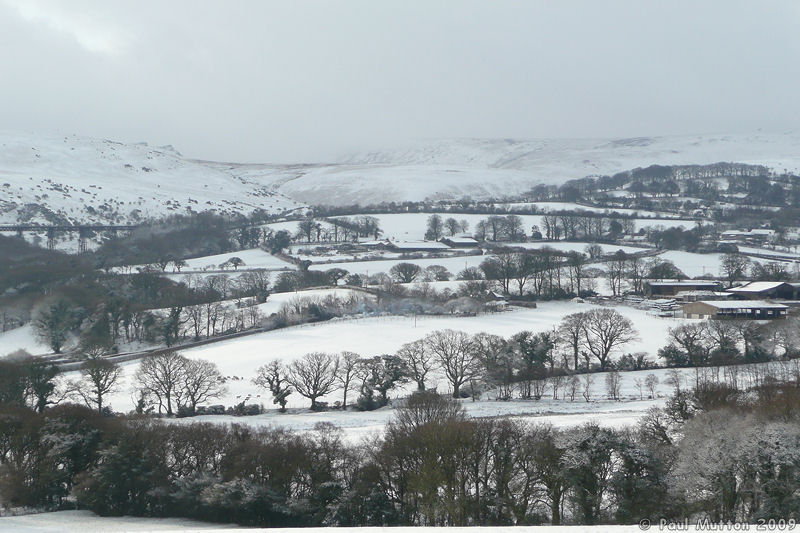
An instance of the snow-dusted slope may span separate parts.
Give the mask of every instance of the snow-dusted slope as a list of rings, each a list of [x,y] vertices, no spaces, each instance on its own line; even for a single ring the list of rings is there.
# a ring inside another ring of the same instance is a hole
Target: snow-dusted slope
[[[88,222],[109,224],[135,222],[143,218],[214,209],[220,212],[250,212],[259,207],[271,212],[280,212],[298,207],[296,203],[257,183],[236,177],[225,171],[185,159],[171,147],[150,147],[145,144],[130,144],[73,136],[61,137],[0,133],[0,223],[61,223]]]
[[[357,164],[402,165],[459,165],[477,168],[502,169],[558,174],[580,177],[593,174],[608,174],[632,168],[654,164],[680,164],[734,161],[797,169],[800,164],[800,133],[768,134],[750,135],[702,135],[647,137],[619,139],[550,139],[528,140],[498,139],[448,139],[423,142],[399,150],[365,153],[350,158],[345,162]]]
[[[230,171],[271,185],[274,189],[301,202],[334,205],[378,203],[384,201],[417,201],[427,199],[456,199],[466,196],[478,199],[515,195],[525,192],[538,183],[558,184],[570,179],[607,174],[655,164],[704,164],[724,161],[763,164],[778,171],[800,169],[800,133],[731,135],[704,135],[615,139],[555,139],[533,140],[485,139],[452,139],[421,142],[401,148],[380,152],[370,152],[350,157],[335,165],[279,166],[252,165],[231,167]]]
[[[612,173],[653,164],[700,164],[728,161],[762,164],[779,171],[800,169],[800,134],[705,135],[616,139],[562,139],[548,140],[468,139],[426,141],[387,151],[360,154],[332,164],[286,165],[219,163],[186,159],[170,147],[153,148],[143,144],[128,144],[76,137],[49,137],[0,133],[0,222],[23,221],[46,222],[63,221],[129,222],[141,217],[214,209],[224,212],[249,212],[258,207],[275,213],[304,204],[344,205],[444,199],[505,197],[522,194],[538,183],[559,184],[569,179]]]

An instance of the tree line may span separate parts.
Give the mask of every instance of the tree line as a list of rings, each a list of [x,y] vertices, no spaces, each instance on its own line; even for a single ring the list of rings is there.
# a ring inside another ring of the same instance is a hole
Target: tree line
[[[421,525],[436,526],[566,524],[633,524],[643,520],[705,518],[715,521],[797,520],[800,508],[796,487],[800,484],[800,381],[795,379],[747,390],[711,383],[674,392],[664,408],[653,408],[633,426],[615,430],[592,422],[568,428],[499,419],[469,419],[460,404],[431,392],[415,393],[400,407],[380,437],[355,444],[344,440],[341,430],[324,423],[304,435],[286,430],[196,423],[175,425],[141,417],[109,418],[81,406],[66,403],[39,413],[6,404],[0,405],[0,495],[7,504],[51,508],[85,507],[102,515],[174,516],[254,526],[376,526]]]
[[[631,321],[612,309],[593,309],[566,316],[556,329],[543,332],[522,331],[507,339],[484,332],[471,335],[465,332],[447,329],[435,331],[420,339],[404,344],[393,354],[367,357],[351,352],[336,354],[320,352],[308,353],[287,365],[277,358],[259,368],[253,383],[272,394],[273,402],[285,411],[289,396],[295,393],[311,401],[311,410],[329,407],[319,402],[320,398],[339,391],[344,398],[336,407],[348,409],[348,398],[356,394],[355,409],[370,410],[389,404],[388,393],[401,384],[411,383],[417,391],[429,390],[434,378],[443,377],[453,398],[478,397],[484,391],[493,390],[497,399],[509,400],[516,394],[523,399],[542,399],[546,387],[552,388],[554,399],[560,394],[573,400],[580,391],[588,402],[593,377],[580,377],[577,373],[623,369],[645,369],[652,366],[643,355],[628,355],[615,364],[611,359],[638,336]]]

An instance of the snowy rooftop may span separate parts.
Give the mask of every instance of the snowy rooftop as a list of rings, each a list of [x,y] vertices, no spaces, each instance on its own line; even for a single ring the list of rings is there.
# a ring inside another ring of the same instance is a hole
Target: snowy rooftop
[[[784,282],[757,281],[755,282],[751,282],[746,285],[739,287],[730,288],[729,291],[733,292],[746,293],[751,293],[760,292],[773,289],[781,286],[787,284]]]
[[[722,232],[722,236],[769,236],[774,234],[774,230],[766,229],[754,229],[749,231],[739,230],[729,230]]]
[[[753,300],[749,301],[702,301],[696,303],[703,303],[719,309],[789,309],[786,305],[760,300]]]
[[[650,286],[698,286],[702,285],[715,286],[719,285],[719,282],[711,280],[695,280],[693,281],[680,281],[658,282],[648,282]]]
[[[732,294],[728,292],[721,292],[706,290],[688,290],[686,291],[679,291],[676,296],[680,297],[697,296],[705,296],[724,297],[728,297]]]
[[[455,243],[468,244],[472,244],[477,243],[477,240],[471,237],[461,236],[455,236],[451,237],[446,237],[441,240],[446,240]]]
[[[400,249],[438,249],[445,250],[450,248],[445,244],[440,242],[430,241],[391,241],[391,244]]]

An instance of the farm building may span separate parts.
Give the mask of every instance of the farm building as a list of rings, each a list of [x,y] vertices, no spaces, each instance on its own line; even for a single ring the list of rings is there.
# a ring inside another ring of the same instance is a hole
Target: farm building
[[[788,283],[781,282],[757,281],[752,282],[740,287],[735,287],[728,290],[737,298],[753,300],[772,299],[776,298],[787,299],[797,299],[800,288]]]
[[[686,318],[715,319],[737,318],[742,319],[765,320],[785,318],[788,306],[772,302],[752,300],[754,301],[700,301],[689,303],[683,305],[683,313]]]
[[[676,296],[679,292],[686,291],[720,291],[722,287],[720,282],[709,280],[689,280],[685,281],[651,282],[645,282],[645,292],[650,296]]]
[[[752,229],[747,231],[741,230],[729,230],[721,233],[721,239],[732,240],[740,242],[745,242],[762,243],[772,239],[775,235],[775,231],[770,229]]]
[[[431,241],[387,241],[385,245],[386,249],[398,252],[433,252],[450,250],[449,246],[441,242]]]
[[[705,290],[687,290],[685,291],[679,291],[676,296],[679,301],[686,302],[725,300],[730,299],[733,295],[729,292],[721,292]]]
[[[440,238],[439,242],[443,243],[450,247],[455,248],[475,248],[479,246],[479,242],[475,239],[471,237],[463,236],[452,236],[448,237]]]

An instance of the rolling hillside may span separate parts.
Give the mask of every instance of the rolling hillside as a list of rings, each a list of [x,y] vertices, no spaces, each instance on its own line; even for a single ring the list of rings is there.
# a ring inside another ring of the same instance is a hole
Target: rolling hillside
[[[297,203],[260,185],[211,167],[188,160],[171,147],[151,147],[144,143],[132,144],[73,136],[61,137],[0,133],[0,223],[67,224],[81,222],[112,224],[135,223],[145,218],[213,209],[223,213],[246,212],[259,208],[272,212],[279,212],[300,207]]]
[[[606,174],[653,164],[699,164],[727,161],[763,164],[779,171],[800,169],[800,134],[706,135],[625,139],[497,140],[466,139],[427,141],[386,151],[358,154],[330,164],[286,165],[220,163],[187,159],[170,146],[159,147],[72,136],[60,137],[0,132],[0,223],[134,223],[145,218],[213,209],[223,213],[247,213],[257,209],[279,213],[313,204],[340,205],[444,199],[505,197],[522,193],[539,183],[557,184],[569,179]]]

